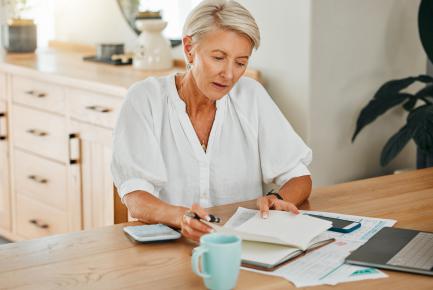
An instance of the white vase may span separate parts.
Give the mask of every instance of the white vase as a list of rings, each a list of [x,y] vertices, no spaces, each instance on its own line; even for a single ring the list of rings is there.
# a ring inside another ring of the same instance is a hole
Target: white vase
[[[171,46],[169,40],[163,37],[162,32],[167,25],[167,22],[160,19],[137,19],[135,22],[137,28],[143,32],[139,35],[138,42],[139,48],[135,53],[133,61],[133,67],[138,69],[149,70],[161,70],[170,69],[173,65],[173,61],[171,53]]]

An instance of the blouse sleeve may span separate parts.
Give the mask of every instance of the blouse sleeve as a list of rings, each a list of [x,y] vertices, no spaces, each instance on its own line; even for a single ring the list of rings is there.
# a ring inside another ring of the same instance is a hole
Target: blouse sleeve
[[[132,191],[141,190],[148,192],[158,198],[160,188],[166,181],[166,171],[159,145],[153,129],[152,118],[152,112],[149,100],[146,97],[146,90],[141,86],[135,86],[130,89],[120,112],[113,135],[113,152],[111,166],[112,176],[121,198]]]
[[[312,151],[295,132],[289,123],[263,87],[259,84],[258,95],[258,106],[259,110],[258,119],[258,138],[260,157],[262,170],[263,182],[268,183],[273,182],[279,187],[283,186],[287,181],[295,177],[311,175],[307,167],[311,162],[312,158]]]

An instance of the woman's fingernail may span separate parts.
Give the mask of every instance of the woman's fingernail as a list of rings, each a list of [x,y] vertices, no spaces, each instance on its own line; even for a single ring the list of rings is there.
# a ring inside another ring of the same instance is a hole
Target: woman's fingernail
[[[268,213],[263,213],[262,217],[266,219],[268,218]]]

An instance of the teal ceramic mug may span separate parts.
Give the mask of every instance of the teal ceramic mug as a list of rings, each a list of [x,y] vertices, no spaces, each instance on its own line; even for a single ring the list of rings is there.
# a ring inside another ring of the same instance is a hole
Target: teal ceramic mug
[[[224,290],[233,289],[236,285],[239,273],[241,261],[241,240],[238,236],[213,233],[202,236],[200,240],[200,246],[194,249],[192,257],[192,268],[193,272],[204,279],[205,284],[208,289],[217,290]],[[199,269],[200,259],[201,261],[201,270]]]

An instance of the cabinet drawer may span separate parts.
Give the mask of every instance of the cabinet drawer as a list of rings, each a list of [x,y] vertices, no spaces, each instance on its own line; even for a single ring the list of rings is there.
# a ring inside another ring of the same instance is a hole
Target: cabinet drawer
[[[63,210],[67,210],[67,171],[66,166],[23,152],[19,150],[15,149],[14,154],[14,161],[15,185],[16,191],[26,196],[58,209]]]
[[[3,99],[5,100],[6,98],[6,82],[5,75],[4,73],[0,73],[0,100]]]
[[[4,101],[0,100],[0,143],[5,144],[8,140],[9,139],[8,136],[8,116],[6,103]]]
[[[14,145],[41,155],[58,160],[63,162],[67,160],[68,148],[68,138],[66,122],[65,118],[55,115],[34,110],[18,106],[13,106],[12,123],[12,130]]]
[[[37,108],[58,113],[65,113],[65,101],[63,88],[59,86],[48,83],[43,82],[21,77],[13,77],[12,90],[12,98],[13,102],[30,106]]]
[[[26,197],[19,194],[17,194],[16,224],[17,228],[17,234],[26,238],[36,238],[48,235],[63,233],[68,232],[68,222],[66,213],[55,209]]]
[[[86,122],[109,128],[114,128],[115,122],[122,103],[122,99],[118,98],[81,90],[69,89],[66,93],[69,104],[71,115],[74,118]]]

